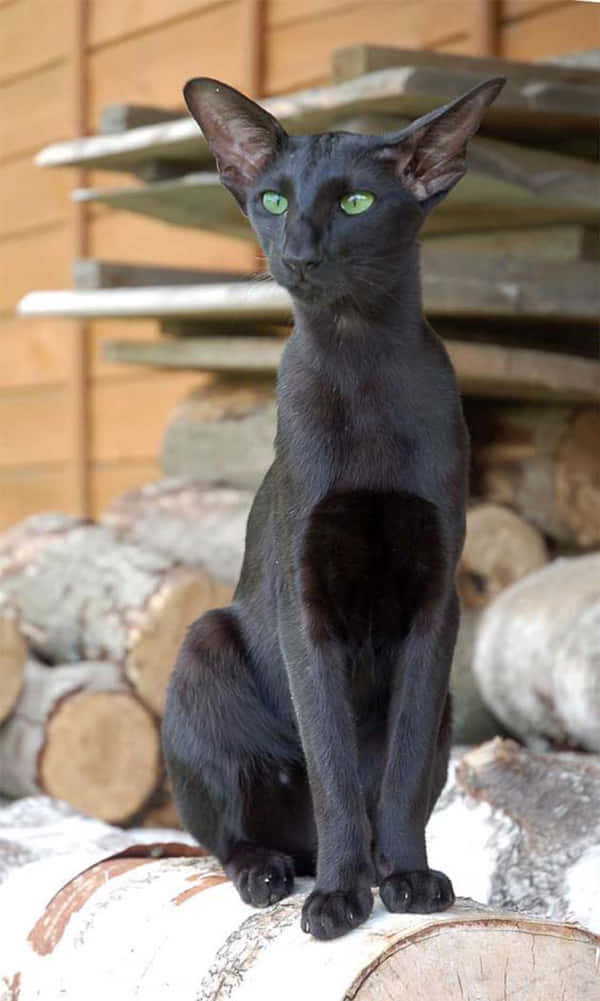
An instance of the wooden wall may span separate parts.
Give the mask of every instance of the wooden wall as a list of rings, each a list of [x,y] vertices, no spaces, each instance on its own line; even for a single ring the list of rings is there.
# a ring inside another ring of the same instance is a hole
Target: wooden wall
[[[256,95],[278,93],[327,81],[332,50],[352,43],[367,42],[477,54],[492,53],[516,59],[539,59],[597,44],[599,6],[592,3],[557,0],[397,0],[365,3],[345,0],[132,0],[0,0],[0,510],[0,528],[36,511],[49,508],[98,512],[116,494],[156,476],[161,432],[170,408],[203,377],[184,373],[170,374],[107,365],[100,359],[100,342],[107,336],[149,337],[157,334],[148,322],[92,324],[88,329],[53,321],[19,321],[13,317],[14,304],[26,290],[69,286],[71,261],[77,252],[117,260],[197,266],[219,264],[235,271],[253,268],[253,254],[246,244],[172,228],[151,220],[72,206],[68,193],[76,183],[122,183],[124,179],[36,169],[32,161],[36,150],[52,141],[95,130],[102,108],[111,102],[128,101],[182,108],[181,87],[186,78],[199,73],[218,76]],[[496,12],[496,29],[491,31],[488,11]]]

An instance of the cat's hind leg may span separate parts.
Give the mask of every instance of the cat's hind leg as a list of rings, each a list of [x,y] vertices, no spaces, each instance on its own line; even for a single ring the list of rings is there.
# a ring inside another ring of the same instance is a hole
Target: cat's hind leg
[[[260,908],[273,903],[292,892],[294,873],[307,874],[314,870],[316,840],[311,801],[300,742],[292,724],[277,717],[264,703],[257,690],[236,615],[232,608],[211,611],[193,624],[183,644],[169,686],[166,711],[163,723],[163,741],[168,771],[183,823],[196,839],[218,857],[244,901]]]

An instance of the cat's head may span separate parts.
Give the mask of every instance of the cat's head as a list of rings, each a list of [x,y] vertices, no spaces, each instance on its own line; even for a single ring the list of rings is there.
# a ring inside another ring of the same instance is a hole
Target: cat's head
[[[257,234],[274,278],[300,300],[323,302],[369,300],[391,282],[430,209],[443,198],[465,173],[466,142],[478,129],[485,110],[503,88],[504,78],[490,79],[448,105],[428,113],[398,133],[382,136],[367,136],[344,132],[289,136],[273,116],[233,88],[210,78],[195,78],[183,88],[187,106],[199,124],[215,158],[221,181],[233,193]]]

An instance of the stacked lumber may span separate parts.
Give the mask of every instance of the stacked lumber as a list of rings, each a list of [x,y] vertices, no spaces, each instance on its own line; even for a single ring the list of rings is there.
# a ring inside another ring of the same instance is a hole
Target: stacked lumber
[[[424,232],[423,281],[425,307],[447,338],[465,394],[589,403],[600,400],[597,319],[600,306],[597,259],[599,251],[598,170],[592,159],[598,120],[595,106],[600,70],[516,63],[358,45],[334,54],[331,85],[269,99],[263,103],[291,133],[343,129],[374,133],[386,132],[464,92],[485,77],[505,75],[509,82],[486,115],[481,133],[471,144],[468,174],[431,218]],[[119,363],[246,374],[275,373],[283,346],[281,338],[272,338],[273,326],[289,323],[291,305],[285,292],[269,283],[209,281],[189,270],[131,267],[92,261],[79,263],[79,287],[70,292],[34,292],[24,298],[20,311],[29,316],[156,318],[175,335],[158,342],[109,341],[105,346],[106,358]],[[142,185],[78,190],[77,199],[150,216],[175,224],[252,240],[247,221],[218,181],[211,155],[199,129],[191,119],[174,120],[170,111],[159,121],[160,110],[123,105],[108,112],[108,134],[51,145],[40,153],[37,162],[46,167],[74,166],[133,174],[145,181]]]

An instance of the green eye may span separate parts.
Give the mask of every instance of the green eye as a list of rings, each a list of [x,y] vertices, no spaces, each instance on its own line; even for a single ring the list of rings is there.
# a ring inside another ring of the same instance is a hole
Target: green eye
[[[273,191],[265,191],[262,196],[262,204],[266,210],[275,215],[283,214],[288,209],[288,200],[280,193]]]
[[[349,215],[354,215],[362,213],[369,209],[375,201],[375,197],[372,193],[366,192],[352,192],[341,198],[340,206],[345,213]]]

